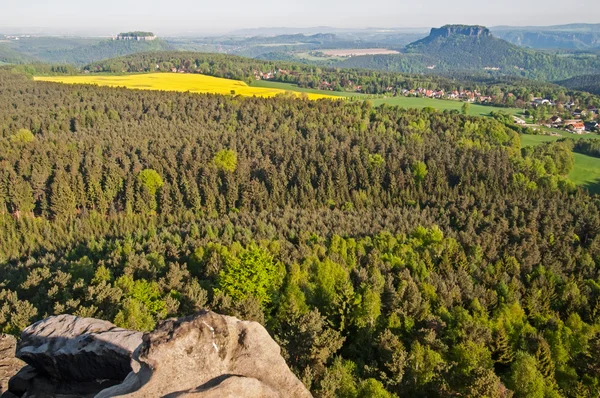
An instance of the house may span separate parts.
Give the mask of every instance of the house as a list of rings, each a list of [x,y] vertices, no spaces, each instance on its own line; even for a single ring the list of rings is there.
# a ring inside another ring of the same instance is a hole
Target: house
[[[554,116],[550,119],[553,125],[558,125],[562,123],[564,121],[558,116]]]
[[[586,129],[584,123],[580,121],[574,121],[576,122],[571,122],[565,126],[573,133],[576,134],[582,134],[584,133]]]
[[[573,117],[577,118],[581,118],[583,114],[583,111],[580,109],[578,108],[574,110],[572,114],[573,116]]]
[[[600,129],[599,126],[598,122],[594,121],[589,121],[591,122],[585,122],[584,125],[586,130],[589,131],[597,131]]]
[[[525,125],[526,123],[526,121],[518,117],[514,116],[513,115],[514,122],[519,125]]]
[[[551,101],[547,99],[538,98],[534,98],[533,101],[533,105],[537,106],[544,105],[550,105],[551,103]]]

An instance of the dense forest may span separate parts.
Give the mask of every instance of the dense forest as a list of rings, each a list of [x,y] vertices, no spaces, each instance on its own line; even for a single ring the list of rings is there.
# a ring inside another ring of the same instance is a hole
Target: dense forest
[[[567,88],[577,90],[584,90],[597,95],[600,95],[600,73],[595,75],[589,75],[579,76],[569,79],[558,82],[557,83]]]
[[[20,73],[0,73],[0,331],[16,334],[29,323],[51,314],[69,313],[107,319],[123,327],[149,331],[160,319],[188,314],[203,308],[262,322],[280,345],[287,362],[317,397],[450,397],[597,397],[600,391],[600,271],[600,202],[564,179],[574,164],[569,144],[561,142],[521,150],[519,135],[494,118],[476,118],[431,109],[415,110],[340,101],[309,101],[282,96],[270,99],[117,89],[32,82]]]

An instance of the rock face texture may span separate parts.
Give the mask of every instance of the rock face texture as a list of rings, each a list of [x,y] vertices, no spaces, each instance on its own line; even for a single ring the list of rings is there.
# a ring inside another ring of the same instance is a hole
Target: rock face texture
[[[81,318],[69,315],[59,315],[38,322],[30,326],[23,331],[17,349],[17,357],[23,360],[40,372],[58,380],[85,382],[101,379],[123,380],[131,370],[131,354],[140,344],[142,340],[142,333],[118,328],[109,322],[88,318]]]
[[[13,336],[2,334],[0,334],[0,395],[8,390],[8,385],[9,379],[15,375],[25,364],[25,363],[15,357],[15,354],[17,342]]]
[[[98,394],[96,398],[104,398],[117,396],[134,398],[151,396],[160,397],[291,397],[311,397],[310,393],[292,373],[281,356],[279,347],[260,324],[253,322],[244,322],[232,317],[219,315],[209,311],[205,311],[198,314],[177,320],[168,320],[159,325],[156,330],[144,336],[144,342],[135,356],[142,368],[136,373],[131,373],[122,384],[108,389]]]
[[[491,36],[491,33],[488,28],[482,26],[462,25],[446,25],[440,28],[432,28],[431,30],[430,37],[434,38],[437,37],[449,37],[453,35],[477,36],[478,37],[485,36],[483,37]]]
[[[164,321],[154,331],[144,335],[140,333],[118,328],[109,322],[63,315],[45,319],[25,329],[17,346],[17,356],[27,362],[26,367],[21,361],[12,367],[8,377],[21,368],[10,380],[8,390],[2,398],[26,397],[47,398],[95,397],[99,398],[116,397],[220,397],[282,397],[298,398],[311,397],[310,393],[289,369],[281,355],[279,347],[260,324],[241,320],[207,311],[189,317]],[[0,338],[0,356],[5,345],[14,354],[16,340],[8,338],[6,343]],[[0,383],[3,369],[0,364]]]
[[[19,397],[93,397],[101,390],[120,383],[132,369],[131,357],[133,352],[142,342],[142,333],[118,328],[109,322],[88,318],[83,318],[67,315],[61,315],[48,318],[30,326],[22,332],[20,341],[17,346],[16,356],[28,364],[9,380],[8,389],[10,393]]]

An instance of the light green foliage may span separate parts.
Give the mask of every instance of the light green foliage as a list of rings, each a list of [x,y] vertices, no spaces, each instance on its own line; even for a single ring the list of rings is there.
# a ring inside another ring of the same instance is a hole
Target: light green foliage
[[[471,104],[467,102],[465,102],[461,107],[461,113],[464,115],[469,115],[471,106]]]
[[[145,305],[137,300],[129,298],[124,301],[122,308],[116,316],[114,320],[115,325],[123,328],[144,331],[149,331],[154,329],[156,323],[150,312]]]
[[[369,161],[371,165],[377,168],[378,168],[382,167],[385,163],[385,161],[383,157],[379,154],[369,154]]]
[[[328,368],[324,377],[320,385],[319,396],[323,398],[353,398],[357,397],[357,387],[355,379],[356,365],[350,361],[345,361],[340,357],[336,357],[331,367]]]
[[[238,255],[229,254],[225,259],[225,263],[223,268],[219,273],[216,291],[223,292],[229,296],[235,301],[243,301],[251,296],[258,300],[262,306],[267,306],[272,302],[283,280],[284,268],[282,263],[276,261],[268,251],[252,243]]]
[[[417,161],[412,165],[411,170],[412,171],[415,182],[420,183],[425,179],[428,173],[427,165],[425,163],[421,161]]]
[[[129,276],[123,276],[116,280],[115,285],[122,290],[126,299],[121,309],[115,318],[115,323],[117,326],[126,327],[138,330],[151,330],[155,324],[155,318],[161,319],[167,315],[166,303],[161,298],[159,286],[156,282],[149,282],[145,280],[135,280]]]
[[[397,396],[388,392],[380,381],[372,378],[360,382],[358,389],[357,397],[385,398],[393,398]]]
[[[147,189],[150,195],[154,196],[158,190],[163,186],[163,181],[160,175],[155,170],[151,169],[144,169],[138,174],[137,179],[140,184]]]
[[[423,345],[417,341],[415,341],[411,348],[408,364],[409,370],[410,370],[409,375],[413,384],[417,386],[423,386],[432,381],[444,365],[444,361],[441,355],[427,346]]]
[[[515,393],[517,397],[540,398],[544,398],[545,394],[544,393],[546,388],[543,376],[537,368],[536,360],[528,354],[521,352],[519,352],[516,357],[515,361],[511,367],[510,385],[509,386]]]
[[[10,136],[10,140],[12,143],[19,144],[24,144],[29,143],[34,141],[35,137],[33,133],[29,130],[25,129],[20,129],[14,134]]]
[[[237,154],[234,150],[224,149],[216,153],[213,159],[214,165],[220,170],[233,173],[237,167]]]

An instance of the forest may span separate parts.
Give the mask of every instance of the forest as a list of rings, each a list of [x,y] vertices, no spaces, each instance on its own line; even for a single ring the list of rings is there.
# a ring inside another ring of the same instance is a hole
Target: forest
[[[269,99],[66,85],[31,81],[23,73],[0,72],[0,331],[17,335],[27,325],[48,315],[65,313],[107,319],[122,327],[148,331],[166,317],[187,315],[204,308],[262,323],[281,347],[288,364],[316,397],[598,397],[600,384],[600,201],[564,178],[574,164],[569,142],[555,142],[521,150],[519,135],[500,121],[429,109],[415,110],[357,102],[324,100],[310,101],[282,96]]]

